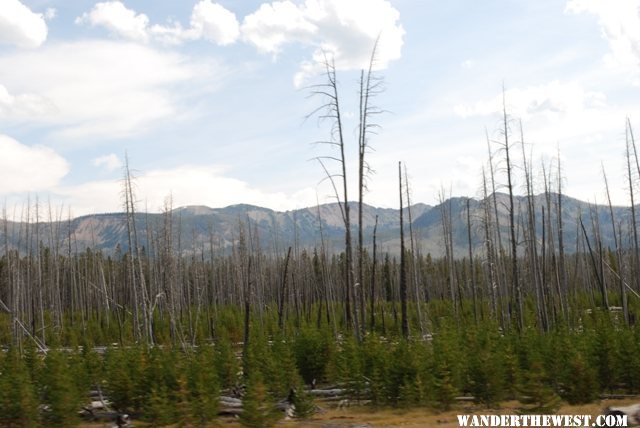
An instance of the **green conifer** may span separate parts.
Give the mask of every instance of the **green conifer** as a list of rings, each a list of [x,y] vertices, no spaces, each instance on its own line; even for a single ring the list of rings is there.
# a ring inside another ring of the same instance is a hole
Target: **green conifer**
[[[246,393],[243,399],[243,403],[242,412],[239,420],[242,426],[250,428],[268,428],[274,426],[276,422],[281,416],[268,393],[261,373],[252,367],[248,373]]]
[[[575,353],[568,363],[562,384],[562,398],[572,405],[589,403],[597,399],[599,390],[598,385],[597,376],[595,372],[587,363],[584,357],[579,353]]]
[[[450,366],[446,360],[442,360],[437,366],[434,384],[435,388],[435,400],[441,410],[445,410],[446,411],[450,409],[458,393],[458,392],[453,382]]]
[[[143,419],[151,423],[151,426],[158,427],[168,425],[177,421],[175,409],[172,402],[172,401],[169,397],[169,393],[167,389],[164,385],[153,386],[144,406],[143,407]]]
[[[50,350],[47,355],[45,361],[45,367],[43,371],[44,397],[44,403],[48,406],[48,410],[44,414],[47,426],[56,427],[71,427],[78,425],[78,411],[81,407],[83,398],[87,395],[87,391],[79,391],[78,386],[75,381],[74,374],[69,366],[67,355],[55,350]]]
[[[474,398],[476,403],[482,404],[488,407],[496,407],[504,397],[505,388],[504,387],[504,367],[499,355],[496,350],[476,349],[469,355],[469,369],[470,391]]]
[[[542,365],[539,361],[535,360],[531,364],[528,371],[524,374],[522,382],[518,386],[518,400],[524,405],[518,409],[521,414],[551,414],[556,412],[560,405],[560,398],[549,384]]]
[[[187,383],[189,392],[190,410],[192,414],[198,423],[203,425],[212,420],[217,416],[219,407],[219,385],[216,370],[212,363],[214,359],[214,355],[210,347],[201,347],[196,355],[190,359],[187,372]]]
[[[234,386],[238,380],[238,374],[240,370],[239,364],[232,347],[229,337],[226,333],[226,330],[223,330],[215,344],[215,358],[214,363],[217,373],[217,377],[222,388],[228,388]]]
[[[298,387],[300,388],[292,389],[293,393],[291,399],[292,403],[294,406],[294,414],[295,418],[304,420],[310,418],[316,411],[316,406],[314,402],[313,398],[302,386]]]
[[[38,403],[35,390],[27,366],[21,357],[15,349],[11,348],[0,365],[0,426],[13,427],[35,427],[40,426],[38,407]]]

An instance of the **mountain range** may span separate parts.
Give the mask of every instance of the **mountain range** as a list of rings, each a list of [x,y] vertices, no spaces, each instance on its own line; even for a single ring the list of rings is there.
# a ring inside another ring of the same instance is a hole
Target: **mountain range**
[[[139,245],[152,250],[169,232],[174,250],[187,254],[192,251],[228,251],[238,239],[241,227],[249,235],[266,251],[284,252],[289,245],[304,248],[325,246],[329,252],[336,253],[344,249],[344,228],[341,211],[337,202],[312,207],[282,212],[246,204],[234,205],[223,208],[211,208],[204,206],[189,206],[177,208],[163,214],[149,213],[136,213],[135,221]],[[58,245],[63,251],[83,251],[89,248],[111,254],[115,251],[126,251],[128,244],[126,216],[123,212],[82,216],[74,219],[45,222],[5,221],[0,233],[3,252],[7,245],[24,253],[38,241],[49,248]],[[468,253],[468,238],[467,219],[471,219],[471,240],[474,251],[482,251],[484,244],[484,205],[482,200],[454,196],[435,206],[416,204],[411,206],[411,223],[409,228],[409,211],[405,209],[405,232],[411,231],[421,252],[436,257],[444,255],[442,215],[451,219],[451,225],[454,254],[460,258]],[[615,247],[609,206],[595,205],[562,195],[564,239],[567,252],[574,252],[583,233],[580,224],[580,217],[591,241],[599,224],[599,235],[604,246]],[[364,244],[370,249],[377,216],[376,237],[379,251],[399,255],[399,210],[363,205]],[[613,207],[613,214],[617,225],[622,229],[623,245],[630,246],[630,209],[626,207]],[[508,243],[508,196],[497,192],[498,217],[503,243]],[[542,239],[542,215],[548,216],[547,197],[542,194],[534,196],[537,240]],[[519,225],[526,224],[526,197],[515,196],[516,214]],[[353,232],[357,231],[357,203],[350,203]],[[555,214],[557,194],[550,194],[551,211]],[[523,227],[519,226],[517,232],[519,243],[523,241]],[[358,236],[354,232],[354,245]],[[552,222],[557,222],[553,213]],[[495,215],[491,205],[491,216]]]

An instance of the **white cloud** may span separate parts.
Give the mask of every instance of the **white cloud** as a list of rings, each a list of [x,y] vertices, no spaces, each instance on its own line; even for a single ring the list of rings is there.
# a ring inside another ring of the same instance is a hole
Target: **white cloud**
[[[279,210],[284,210],[304,206],[311,206],[315,204],[315,191],[310,188],[303,189],[291,195],[280,192],[269,192],[256,188],[241,180],[225,176],[225,169],[215,165],[182,165],[175,168],[152,170],[137,176],[134,181],[136,197],[140,209],[147,209],[151,212],[157,212],[161,210],[166,197],[171,193],[174,207],[189,205],[206,205],[212,207],[222,207],[249,201],[253,204]],[[55,194],[54,201],[59,203],[61,198],[71,207],[75,215],[100,212],[113,212],[121,209],[121,180],[104,180],[84,183],[76,186],[58,187],[50,190]]]
[[[22,144],[14,139],[5,135],[0,135],[0,174],[0,194],[5,195],[20,192],[30,192],[48,189],[57,184],[59,180],[67,174],[69,170],[66,160],[50,148],[39,146],[32,147]]]
[[[168,25],[153,25],[148,30],[155,40],[157,40],[164,44],[175,45],[181,44],[186,40],[191,38],[194,39],[197,37],[190,37],[190,34],[182,26],[179,22],[169,21]]]
[[[505,92],[508,113],[515,117],[521,118],[525,120],[537,115],[543,115],[556,117],[591,109],[605,107],[605,95],[599,92],[587,91],[579,84],[575,82],[565,83],[553,81],[547,84],[510,89]],[[459,104],[454,107],[454,112],[459,116],[465,118],[473,116],[484,116],[502,112],[503,106],[502,94],[498,94],[494,98],[470,104]]]
[[[11,120],[32,120],[38,117],[55,112],[55,107],[50,101],[43,97],[35,94],[26,94],[14,95],[9,92],[6,87],[0,84],[0,118]]]
[[[314,35],[319,31],[318,27],[306,17],[304,4],[300,7],[290,1],[286,0],[262,4],[257,11],[245,17],[242,26],[243,39],[252,44],[262,52],[277,55],[285,44],[300,41],[311,44]]]
[[[322,70],[317,65],[324,60],[324,53],[333,56],[337,69],[354,69],[367,67],[375,41],[379,37],[375,68],[380,69],[386,68],[389,62],[400,58],[405,31],[399,22],[399,12],[386,0],[307,0],[299,6],[288,0],[262,4],[256,12],[245,17],[241,29],[243,39],[256,47],[262,52],[277,56],[287,44],[297,43],[315,48],[311,60],[304,62],[295,78],[295,84],[300,85],[306,78]]]
[[[57,10],[54,8],[50,7],[48,8],[47,8],[45,12],[44,17],[47,20],[53,20],[57,15]]]
[[[636,71],[640,63],[640,0],[618,0],[614,1],[598,0],[568,0],[565,10],[570,13],[581,13],[585,12],[597,15],[603,36],[609,43],[612,51],[605,59],[609,65],[632,69]]]
[[[185,82],[191,82],[201,75],[215,75],[216,71],[211,65],[196,63],[176,53],[159,51],[139,44],[109,41],[84,41],[74,43],[52,44],[36,51],[10,52],[0,56],[0,80],[9,88],[33,95],[19,95],[12,98],[8,93],[0,94],[0,109],[8,105],[19,106],[22,111],[42,113],[31,118],[36,123],[55,126],[56,135],[66,138],[78,138],[91,137],[95,139],[128,136],[145,132],[151,124],[161,119],[179,116],[180,90],[175,86]]]
[[[399,21],[400,15],[388,0],[306,0],[300,5],[287,0],[264,3],[254,12],[245,17],[241,27],[234,13],[211,0],[201,0],[194,5],[188,29],[175,20],[163,25],[158,24],[150,25],[146,15],[127,8],[120,0],[96,3],[92,10],[77,18],[75,23],[105,27],[115,34],[130,40],[145,43],[153,39],[168,44],[179,44],[186,41],[206,40],[221,46],[233,44],[241,37],[246,42],[254,46],[261,52],[276,56],[289,44],[299,44],[313,48],[312,56],[302,63],[299,71],[294,78],[294,82],[298,87],[309,77],[323,71],[321,66],[326,54],[333,58],[338,69],[354,69],[367,67],[374,44],[379,37],[374,68],[379,69],[386,68],[390,61],[400,58],[405,32]]]
[[[109,171],[113,171],[122,167],[122,162],[117,155],[112,153],[107,155],[101,156],[92,160],[92,164],[97,167],[104,167]]]
[[[48,30],[44,19],[42,15],[33,12],[18,0],[3,0],[0,9],[0,43],[16,45],[20,47],[33,48],[40,46],[46,40]]]
[[[465,60],[461,63],[461,67],[464,69],[471,69],[475,67],[476,63],[474,60],[468,59],[466,60]]]
[[[239,24],[235,14],[226,9],[222,6],[209,0],[202,0],[194,6],[191,18],[191,26],[190,33],[195,35],[197,39],[201,37],[222,46],[231,44],[235,42],[239,35]]]
[[[92,26],[103,26],[113,33],[129,40],[144,42],[148,41],[148,30],[149,18],[144,14],[138,14],[134,11],[128,8],[120,1],[98,2],[90,12],[85,13],[80,17],[76,18],[76,24],[88,24]]]
[[[188,40],[195,40],[204,39],[222,46],[234,43],[239,35],[239,24],[234,14],[220,5],[209,0],[201,0],[193,8],[189,28],[185,29],[179,22],[169,22],[169,26],[157,24],[150,26],[148,16],[127,8],[121,1],[112,1],[97,3],[90,12],[85,13],[76,19],[76,24],[87,24],[93,26],[103,26],[116,35],[129,40],[146,43],[153,38],[162,42],[172,44],[178,44]]]

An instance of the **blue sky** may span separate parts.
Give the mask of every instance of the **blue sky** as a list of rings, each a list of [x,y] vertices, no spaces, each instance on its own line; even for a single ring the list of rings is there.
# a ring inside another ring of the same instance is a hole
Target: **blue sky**
[[[374,100],[386,112],[377,119],[382,131],[371,138],[370,164],[376,172],[371,178],[366,202],[389,208],[397,205],[397,161],[407,162],[414,202],[436,203],[441,188],[455,195],[480,196],[482,168],[487,160],[485,128],[491,139],[498,139],[503,84],[513,123],[513,141],[521,140],[516,121],[522,120],[526,147],[535,168],[535,191],[543,191],[541,164],[554,169],[556,152],[560,148],[565,193],[587,200],[605,202],[601,163],[606,168],[615,204],[628,204],[624,170],[625,119],[640,122],[640,0],[487,1],[373,0],[221,1],[206,0],[170,1],[0,0],[0,196],[9,208],[37,198],[75,215],[120,210],[120,182],[125,151],[135,174],[140,208],[159,212],[170,194],[173,206],[198,204],[216,207],[245,202],[281,210],[299,208],[331,200],[331,192],[314,157],[332,153],[329,148],[311,144],[328,137],[330,124],[304,118],[323,101],[309,96],[308,86],[322,81],[318,60],[322,49],[335,57],[344,109],[352,197],[356,197],[356,143],[357,79],[379,33],[378,71],[387,89]],[[515,183],[522,190],[522,173],[518,170]]]

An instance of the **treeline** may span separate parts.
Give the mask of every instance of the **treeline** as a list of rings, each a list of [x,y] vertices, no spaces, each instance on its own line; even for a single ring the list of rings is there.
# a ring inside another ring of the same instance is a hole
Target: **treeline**
[[[145,343],[150,344],[194,345],[215,339],[218,325],[233,317],[235,327],[230,333],[235,341],[243,341],[247,325],[273,320],[281,328],[290,323],[295,326],[312,323],[318,328],[329,327],[335,335],[352,330],[347,318],[344,277],[345,259],[340,255],[328,256],[317,251],[290,251],[281,259],[255,249],[251,254],[240,243],[233,254],[210,257],[198,252],[189,257],[151,257],[143,248],[139,258],[126,254],[105,255],[89,250],[70,256],[56,256],[44,246],[35,254],[23,256],[12,250],[0,258],[0,300],[5,306],[0,318],[0,343],[20,345],[31,341],[44,350],[51,343],[73,346],[82,337],[92,345]],[[407,253],[407,295],[413,311],[408,323],[412,337],[422,337],[432,333],[437,315],[428,302],[449,306],[446,315],[464,328],[493,320],[506,332],[512,324],[507,302],[496,298],[499,284],[491,278],[491,267],[480,257],[458,260]],[[541,325],[536,285],[529,281],[522,283],[523,307],[527,306],[525,326],[551,332],[553,326],[579,327],[586,311],[598,308],[619,310],[623,323],[634,324],[640,299],[632,298],[622,311],[624,302],[618,286],[621,281],[620,266],[614,250],[603,250],[594,267],[591,253],[565,255],[566,292],[557,288],[556,277],[547,278],[544,289],[548,321]],[[383,335],[395,335],[402,321],[399,290],[401,267],[399,260],[387,254],[375,261],[366,252],[363,258],[365,314],[362,330]],[[520,259],[517,267],[526,273],[528,268],[526,261]],[[630,263],[631,252],[624,254],[623,263]],[[147,299],[146,305],[140,305],[140,299]],[[599,272],[598,266],[608,267]]]

